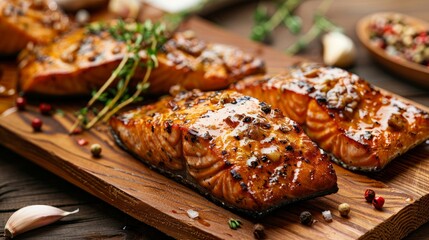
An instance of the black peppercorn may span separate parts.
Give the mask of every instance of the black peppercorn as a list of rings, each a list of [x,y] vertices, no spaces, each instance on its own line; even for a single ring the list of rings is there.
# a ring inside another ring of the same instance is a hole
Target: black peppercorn
[[[246,116],[245,118],[244,116],[243,122],[248,123],[252,121],[252,118],[248,116]]]
[[[286,148],[287,151],[292,151],[295,149],[290,145],[289,144]]]
[[[230,172],[233,178],[237,180],[241,180],[242,178],[240,174],[234,169],[233,168]]]
[[[261,109],[262,111],[267,114],[271,112],[271,106],[265,103],[266,102],[262,102],[260,103]]]
[[[255,239],[263,239],[265,236],[264,226],[263,225],[258,223],[254,225],[253,232]]]
[[[306,226],[311,226],[313,222],[313,217],[311,213],[307,211],[305,211],[300,214],[300,220],[301,224],[308,225]]]

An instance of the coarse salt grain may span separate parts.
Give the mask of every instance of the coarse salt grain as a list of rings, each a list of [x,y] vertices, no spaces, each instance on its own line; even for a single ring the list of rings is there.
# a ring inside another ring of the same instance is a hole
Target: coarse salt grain
[[[322,214],[325,221],[330,222],[332,221],[332,215],[330,210],[325,210],[327,211],[323,211]]]
[[[187,212],[188,217],[190,217],[192,219],[198,218],[199,217],[199,213],[198,212],[191,209],[187,210]]]

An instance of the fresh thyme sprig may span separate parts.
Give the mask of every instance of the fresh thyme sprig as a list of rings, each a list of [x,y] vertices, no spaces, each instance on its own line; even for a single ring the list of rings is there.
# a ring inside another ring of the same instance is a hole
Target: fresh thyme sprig
[[[124,42],[127,46],[127,50],[123,58],[118,66],[104,84],[98,91],[94,92],[92,97],[85,107],[77,112],[77,119],[71,129],[70,133],[72,133],[80,126],[85,129],[89,129],[100,121],[106,121],[118,111],[129,104],[143,99],[141,95],[149,86],[148,80],[154,68],[158,67],[157,50],[164,44],[166,40],[180,25],[191,13],[201,10],[211,0],[202,0],[199,4],[190,9],[185,10],[177,13],[164,15],[160,23],[153,23],[149,20],[144,23],[136,23],[128,24],[122,21],[118,21],[117,24],[94,23],[87,26],[87,34],[99,34],[102,32],[108,32],[114,39]],[[135,87],[134,93],[130,95],[129,85],[139,67],[144,68],[145,73],[141,81]],[[92,106],[97,102],[101,103],[105,106],[100,110]],[[117,80],[116,88],[110,86]],[[89,117],[91,112],[93,116],[92,120]],[[143,62],[141,54],[145,55]]]
[[[112,24],[94,23],[88,26],[87,30],[88,34],[99,34],[102,32],[107,32],[116,40],[126,43],[126,51],[124,57],[118,66],[112,73],[110,77],[98,91],[94,93],[87,105],[78,112],[77,119],[71,130],[72,133],[78,126],[88,129],[92,127],[101,120],[105,121],[122,108],[129,104],[142,99],[141,94],[149,87],[148,80],[153,68],[158,67],[157,53],[159,48],[166,40],[166,30],[164,24],[147,21],[143,23],[126,23],[121,21]],[[134,93],[130,95],[130,91],[129,86],[139,68],[145,68],[145,74],[141,81],[136,85]],[[104,107],[100,110],[92,106],[97,102],[103,103]],[[117,80],[116,89],[110,86]],[[89,120],[90,108],[94,116]]]
[[[298,40],[286,49],[286,53],[292,55],[296,54],[305,48],[309,43],[315,39],[324,32],[333,31],[341,31],[341,28],[340,28],[326,18],[325,15],[328,9],[332,2],[332,0],[324,0],[319,7],[315,14],[313,18],[313,24],[309,30],[303,35],[298,38]]]
[[[308,44],[315,39],[321,34],[324,32],[331,31],[340,31],[341,29],[327,19],[324,15],[318,14],[317,13],[314,17],[314,23],[308,31],[303,35],[298,38],[298,40],[286,49],[286,53],[292,55],[296,54],[305,48]]]
[[[265,7],[259,6],[256,10],[254,16],[254,23],[250,38],[256,41],[265,41],[271,32],[282,23],[286,26],[291,33],[295,35],[300,33],[302,24],[300,16],[293,15],[294,10],[304,1],[301,0],[282,0],[279,6],[272,16],[269,16],[268,12]],[[309,30],[298,38],[293,44],[286,49],[286,53],[292,55],[296,54],[307,46],[322,33],[328,31],[339,31],[341,29],[331,22],[324,16],[332,2],[332,0],[324,0],[314,14],[313,24]]]
[[[253,40],[261,42],[266,40],[269,34],[277,27],[282,23],[288,28],[291,33],[296,34],[300,32],[301,28],[301,20],[299,16],[293,15],[293,11],[298,7],[302,0],[284,0],[278,7],[274,14],[270,17],[267,10],[264,6],[260,5],[256,10],[254,16],[254,26],[252,27],[251,38]]]

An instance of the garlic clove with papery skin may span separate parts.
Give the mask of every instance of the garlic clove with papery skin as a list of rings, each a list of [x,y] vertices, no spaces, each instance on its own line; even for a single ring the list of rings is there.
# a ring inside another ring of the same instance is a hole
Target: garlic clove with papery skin
[[[334,31],[335,32],[330,32],[326,34],[322,37],[323,53],[323,60],[326,65],[345,68],[350,66],[354,63],[356,56],[356,51],[355,46],[353,42],[349,37],[342,33]]]
[[[4,232],[5,237],[12,238],[24,232],[40,227],[50,224],[57,221],[66,216],[79,212],[79,208],[71,212],[64,211],[61,209],[52,206],[44,205],[31,205],[22,208],[13,213],[6,223],[5,227]]]

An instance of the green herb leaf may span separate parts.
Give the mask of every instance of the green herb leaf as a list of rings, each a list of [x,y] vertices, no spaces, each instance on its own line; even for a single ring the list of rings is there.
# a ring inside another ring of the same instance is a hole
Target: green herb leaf
[[[259,5],[256,9],[254,15],[254,22],[257,24],[263,23],[269,20],[270,17],[269,17],[267,8],[265,6]]]
[[[126,80],[122,79],[118,82],[117,87],[117,89],[118,91],[122,89],[123,87],[124,89],[124,81]]]
[[[324,16],[320,14],[316,14],[314,17],[314,24],[319,28],[325,31],[342,31],[341,28],[340,28],[333,23]]]
[[[293,19],[293,11],[298,7],[302,0],[285,0],[280,2],[280,3],[273,15],[270,16],[266,8],[262,6],[258,6],[254,14],[254,25],[251,32],[250,39],[257,41],[265,41],[271,32],[283,22],[289,21],[295,21],[287,24],[291,26],[290,27],[291,32],[296,32],[296,33],[300,31],[300,25],[297,19]],[[292,20],[287,19],[292,18]]]
[[[291,33],[296,35],[297,34],[301,31],[302,25],[302,19],[298,16],[294,16],[296,15],[292,16],[291,16],[284,19],[284,23],[287,28],[288,28]]]
[[[64,111],[61,109],[56,109],[56,110],[55,114],[62,117],[63,116],[65,115]]]
[[[118,67],[112,73],[112,74],[103,86],[97,91],[92,92],[92,98],[88,103],[86,107],[80,110],[78,118],[73,126],[75,128],[82,124],[84,128],[88,129],[95,125],[100,120],[105,120],[113,114],[128,104],[143,99],[140,95],[149,87],[147,82],[151,73],[151,69],[158,66],[157,51],[167,39],[165,29],[165,25],[160,23],[153,23],[149,20],[142,23],[127,23],[120,20],[116,22],[108,24],[94,23],[88,26],[87,34],[99,34],[102,32],[106,32],[113,38],[118,41],[125,42],[127,51]],[[134,89],[133,94],[129,84],[133,80],[138,68],[146,68],[145,75],[139,84]],[[96,108],[91,108],[91,113],[92,119],[89,119],[88,109],[96,102],[102,103],[105,106],[100,109]],[[141,52],[147,52],[147,57],[143,59],[140,55]],[[111,86],[116,79],[117,81],[116,87],[112,88]]]
[[[286,49],[286,53],[292,55],[296,54],[308,46],[308,44],[319,37],[323,32],[330,31],[340,31],[341,29],[327,19],[324,15],[332,1],[330,0],[324,0],[319,6],[314,16],[314,20],[313,24],[309,30],[298,38],[295,43],[294,43]]]
[[[235,230],[241,227],[241,222],[238,220],[231,218],[228,220],[228,224],[231,229]]]
[[[81,115],[86,115],[88,112],[88,108],[85,107],[81,109],[79,109],[81,110],[77,113]]]

